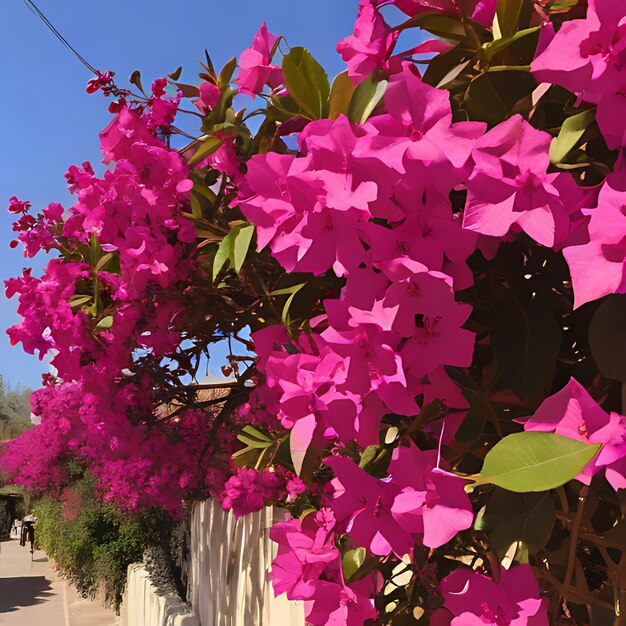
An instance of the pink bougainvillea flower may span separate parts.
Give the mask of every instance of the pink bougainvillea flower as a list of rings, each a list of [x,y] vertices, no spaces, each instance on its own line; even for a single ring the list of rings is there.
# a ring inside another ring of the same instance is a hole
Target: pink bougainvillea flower
[[[205,80],[199,87],[199,97],[194,102],[195,105],[201,113],[206,114],[213,110],[221,94],[220,89],[214,84]]]
[[[551,135],[535,129],[517,113],[508,120],[497,125],[477,141],[472,155],[475,162],[475,167],[467,183],[468,195],[463,226],[486,235],[502,237],[514,226],[524,231],[539,243],[546,246],[552,246],[568,232],[569,219],[553,183],[558,174],[547,174]]]
[[[573,245],[565,248],[563,252],[569,266],[572,279],[576,307],[611,293],[626,293],[626,191],[623,186],[626,175],[626,169],[623,167],[607,179],[599,194],[597,207],[592,209],[582,209],[582,213],[590,218],[588,226],[588,241],[580,245]]]
[[[325,459],[324,463],[333,469],[335,476],[331,483],[334,491],[330,505],[337,519],[357,545],[365,547],[375,555],[386,555],[393,551],[400,558],[411,551],[414,541],[409,532],[392,517],[392,507],[396,497],[400,492],[400,488],[391,478],[377,479],[367,473],[347,457],[332,456]],[[424,500],[417,494],[415,500],[418,507]]]
[[[242,93],[254,96],[260,94],[266,84],[272,91],[284,83],[281,67],[271,64],[273,51],[278,39],[277,35],[270,34],[264,21],[262,25],[253,38],[252,46],[243,51],[239,58],[239,72],[235,81]]]
[[[335,569],[340,558],[339,550],[335,547],[333,531],[335,521],[332,509],[324,508],[314,514],[309,514],[302,520],[295,519],[275,524],[270,531],[270,538],[278,544],[278,553],[272,564],[271,574],[275,596],[285,593],[290,600],[308,600],[315,594],[321,575],[330,564],[335,564]]]
[[[354,149],[365,134],[365,130],[352,125],[344,115],[334,120],[318,120],[310,123],[299,137],[301,157],[258,155],[251,159],[240,190],[240,206],[245,216],[259,228],[259,249],[269,243],[273,255],[287,271],[308,272],[318,275],[332,268],[339,277],[359,266],[366,252],[354,226],[369,221],[381,191],[380,186],[390,186],[388,178],[389,168],[381,161],[369,155],[357,156]]]
[[[421,451],[411,442],[410,447],[399,447],[394,450],[389,470],[394,482],[405,484],[395,499],[391,511],[393,518],[406,530],[412,533],[422,535],[423,544],[431,548],[436,548],[446,543],[460,531],[468,528],[473,524],[474,516],[470,501],[464,489],[466,481],[454,475],[437,468],[437,452],[433,450]]]
[[[402,447],[395,449],[389,469],[390,477],[376,480],[348,458],[335,456],[325,459],[325,463],[333,468],[336,477],[331,483],[334,491],[331,505],[339,522],[346,524],[345,530],[357,544],[366,547],[374,554],[385,555],[392,551],[399,557],[408,553],[414,543],[413,534],[420,535],[424,544],[430,547],[439,547],[451,539],[458,532],[471,526],[474,517],[469,499],[465,493],[463,480],[436,468],[437,451],[421,451],[413,444],[408,448]]]
[[[377,68],[382,68],[392,52],[400,32],[391,29],[387,24],[377,8],[378,2],[374,0],[360,0],[358,15],[354,27],[354,33],[338,42],[337,50],[347,64],[348,74],[353,81],[360,82]]]
[[[464,15],[487,27],[491,27],[495,15],[497,0],[391,0],[390,4],[393,4],[408,15],[412,16],[439,11],[454,16],[459,16]]]
[[[607,414],[591,397],[584,387],[572,378],[562,390],[544,400],[532,417],[525,422],[524,429],[533,431],[550,432],[587,443],[602,444],[600,451],[576,478],[585,484],[589,485],[593,476],[604,469],[608,482],[616,489],[626,488],[626,480],[624,459],[626,459],[626,417],[615,413]]]
[[[390,80],[385,95],[385,104],[387,113],[372,118],[367,122],[378,131],[378,135],[371,136],[370,142],[363,142],[364,147],[358,154],[364,155],[369,151],[374,151],[374,155],[401,173],[405,173],[404,157],[430,163],[450,163],[453,168],[461,168],[467,161],[477,138],[483,134],[486,125],[479,122],[462,122],[453,124],[449,93],[443,89],[437,89],[423,82],[410,65],[406,64],[400,73],[395,74]]]
[[[454,616],[450,626],[548,626],[548,600],[540,596],[539,586],[529,565],[522,564],[508,569],[501,568],[499,582],[495,583],[492,578],[469,569],[459,568],[442,580],[440,589],[444,599],[444,606]]]
[[[626,105],[626,84],[624,89],[617,93],[613,94],[606,94],[599,99],[596,112],[596,118],[598,125],[607,144],[610,149],[615,149],[626,145],[626,120],[623,114],[624,108]]]
[[[560,85],[581,96],[588,102],[598,103],[603,96],[617,93],[626,86],[623,70],[626,59],[626,8],[623,3],[612,0],[589,0],[586,18],[564,22],[550,43],[534,60],[531,65],[531,70],[539,81]]]
[[[221,500],[222,507],[226,510],[232,510],[237,518],[252,512],[258,511],[264,506],[266,501],[276,497],[283,492],[284,482],[275,472],[259,472],[255,470],[239,467],[237,473],[226,482]]]
[[[371,575],[348,585],[342,583],[319,580],[314,596],[309,600],[305,602],[305,615],[306,623],[312,626],[361,626],[369,620],[375,619],[378,613],[371,598],[375,592],[375,584]]]

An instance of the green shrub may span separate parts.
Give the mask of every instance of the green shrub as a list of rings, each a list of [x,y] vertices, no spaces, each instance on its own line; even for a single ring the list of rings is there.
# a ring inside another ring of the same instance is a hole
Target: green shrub
[[[128,565],[142,560],[144,552],[147,548],[158,546],[168,549],[175,520],[161,510],[155,509],[135,513],[123,512],[111,505],[96,501],[92,480],[81,479],[59,499],[46,496],[36,502],[33,513],[37,516],[36,531],[37,545],[56,561],[60,573],[75,586],[84,597],[94,598],[99,592],[104,594],[105,603],[118,611],[126,583],[126,574]]]

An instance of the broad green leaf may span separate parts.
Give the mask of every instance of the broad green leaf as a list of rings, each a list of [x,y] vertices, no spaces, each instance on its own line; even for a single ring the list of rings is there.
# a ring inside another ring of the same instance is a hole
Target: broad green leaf
[[[255,230],[255,228],[252,224],[248,224],[239,228],[237,235],[234,242],[233,255],[233,264],[235,272],[239,274],[248,253]]]
[[[95,328],[96,331],[99,331],[106,330],[112,327],[113,323],[113,316],[109,315],[101,319],[98,323]]]
[[[541,26],[537,26],[519,31],[515,33],[510,37],[506,38],[496,39],[483,45],[484,50],[488,60],[492,59],[496,54],[504,50],[516,42],[526,37],[536,34],[540,30]]]
[[[282,67],[286,85],[290,95],[308,115],[315,119],[321,119],[328,115],[330,87],[327,75],[321,66],[313,57],[309,51],[301,47],[295,47],[284,57]]]
[[[477,485],[492,484],[514,492],[521,493],[547,491],[563,485],[580,473],[600,449],[600,444],[591,445],[552,433],[526,431],[509,435],[500,441],[487,453],[481,472],[472,477]]]
[[[549,153],[550,157],[550,161],[554,164],[559,163],[563,160],[579,141],[587,129],[595,119],[595,109],[591,109],[569,117],[564,121],[558,136],[552,140]]]
[[[491,338],[498,369],[503,379],[518,397],[530,406],[534,406],[541,398],[542,390],[549,386],[553,376],[561,344],[562,329],[551,306],[550,293],[545,290],[538,291],[533,299],[519,291],[491,306],[490,317]]]
[[[448,367],[446,370],[452,380],[459,388],[462,394],[469,403],[470,408],[460,425],[455,434],[455,439],[460,442],[465,443],[473,441],[479,437],[482,433],[488,417],[494,424],[498,419],[491,404],[478,384],[469,376],[462,371],[456,368]]]
[[[348,115],[349,105],[352,97],[355,90],[355,86],[353,82],[349,77],[347,71],[338,74],[333,82],[330,96],[329,119],[336,119],[340,114]]]
[[[215,152],[221,147],[223,140],[214,136],[209,136],[203,140],[199,147],[189,160],[189,165],[195,165]]]
[[[213,270],[213,280],[215,280],[227,261],[231,260],[233,257],[234,242],[236,237],[237,228],[232,230],[224,237],[220,243],[214,259]]]
[[[435,11],[427,13],[422,13],[410,18],[400,25],[397,30],[403,30],[417,27],[427,31],[439,37],[452,41],[464,41],[467,37],[467,33],[463,24],[460,20],[452,16],[445,15],[439,11]]]
[[[364,564],[367,554],[365,547],[360,547],[353,550],[350,550],[345,553],[342,558],[342,565],[344,580],[348,581],[358,570]]]
[[[215,280],[227,261],[238,274],[247,255],[254,230],[254,226],[240,223],[231,230],[222,240],[214,257],[213,272],[213,280]]]
[[[550,537],[556,519],[551,492],[532,493],[518,494],[497,487],[490,497],[485,508],[476,518],[475,529],[488,531],[492,545],[501,559],[512,544],[517,541],[523,541],[529,551],[534,554],[545,546]]]
[[[590,345],[593,356],[601,372],[609,378],[626,383],[626,294],[613,294],[608,296],[595,313],[590,325],[589,332]]]
[[[388,80],[376,80],[373,73],[360,83],[355,90],[351,99],[348,111],[348,116],[352,122],[364,123],[369,117],[378,104],[384,96],[387,86]]]
[[[523,0],[498,0],[496,13],[499,30],[503,39],[507,39],[511,37],[517,32],[520,15],[523,4]]]
[[[464,95],[465,104],[476,120],[491,123],[498,123],[510,117],[516,104],[521,100],[529,96],[537,86],[537,82],[530,72],[520,69],[510,69],[502,71],[488,71],[479,75],[471,81]]]

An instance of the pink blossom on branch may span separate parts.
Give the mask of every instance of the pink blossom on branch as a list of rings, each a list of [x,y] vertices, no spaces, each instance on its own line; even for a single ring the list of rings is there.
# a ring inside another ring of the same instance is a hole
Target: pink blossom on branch
[[[550,134],[535,129],[519,115],[515,115],[508,120],[497,125],[476,142],[472,155],[475,165],[472,173],[467,182],[468,194],[463,227],[489,236],[502,237],[513,229],[522,230],[540,244],[551,247],[567,236],[569,229],[569,219],[554,184],[558,174],[548,174]]]
[[[441,590],[444,600],[444,607],[454,616],[449,626],[548,626],[548,600],[541,598],[538,584],[529,565],[518,565],[507,570],[501,567],[500,572],[500,579],[497,583],[487,576],[465,568],[459,568],[441,581]]]
[[[251,47],[243,51],[239,58],[239,72],[235,80],[241,93],[254,96],[261,93],[265,85],[269,86],[272,91],[284,83],[281,67],[272,64],[272,56],[278,37],[269,32],[264,21],[259,30],[255,35]]]

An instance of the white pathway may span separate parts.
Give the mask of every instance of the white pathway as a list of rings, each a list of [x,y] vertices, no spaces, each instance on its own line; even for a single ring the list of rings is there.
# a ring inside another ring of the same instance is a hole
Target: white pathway
[[[44,552],[36,551],[32,559],[28,545],[23,548],[15,537],[10,541],[0,543],[0,625],[5,626],[115,626],[119,621],[112,611],[105,610],[94,603],[80,598],[72,587],[68,585],[54,573]]]

